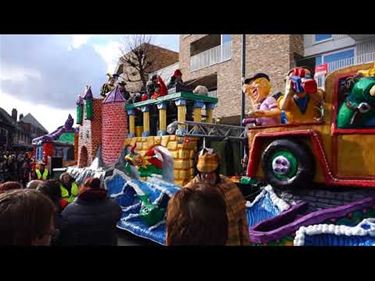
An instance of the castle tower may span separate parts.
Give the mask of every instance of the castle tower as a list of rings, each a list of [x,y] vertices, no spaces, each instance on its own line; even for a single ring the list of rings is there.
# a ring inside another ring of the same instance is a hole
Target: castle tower
[[[127,127],[127,114],[124,108],[125,101],[119,87],[117,85],[107,96],[103,101],[102,110],[102,158],[105,165],[110,165],[116,162],[120,155],[124,145],[124,141],[127,136],[128,132]]]
[[[94,159],[96,154],[97,150],[101,144],[102,134],[102,103],[103,99],[99,99],[93,98],[91,87],[87,86],[86,90],[83,97],[83,105],[79,104],[82,102],[79,98],[77,101],[77,106],[81,106],[83,118],[77,121],[83,121],[79,129],[78,150],[78,167],[84,167],[89,166]]]

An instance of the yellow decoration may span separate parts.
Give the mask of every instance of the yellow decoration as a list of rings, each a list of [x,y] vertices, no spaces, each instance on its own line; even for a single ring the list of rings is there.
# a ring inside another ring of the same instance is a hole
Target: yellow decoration
[[[193,116],[194,122],[201,122],[201,108],[194,108],[193,111]]]
[[[206,121],[208,123],[213,123],[213,109],[206,109],[206,116],[207,114]]]
[[[167,125],[166,126],[167,118],[166,109],[160,109],[159,112],[159,125],[160,123],[159,130],[162,131],[166,131]]]
[[[175,141],[170,141],[167,146],[168,149],[171,150],[176,150],[177,148],[177,142]]]
[[[150,121],[149,112],[147,111],[145,112],[143,112],[143,122],[144,132],[150,132]]]
[[[135,117],[134,115],[130,115],[129,118],[129,133],[133,134],[134,136],[135,134]]]

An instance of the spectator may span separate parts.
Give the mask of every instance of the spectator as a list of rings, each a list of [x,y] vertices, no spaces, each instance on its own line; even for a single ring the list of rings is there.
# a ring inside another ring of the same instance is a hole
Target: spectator
[[[62,211],[67,204],[67,202],[61,198],[60,182],[56,180],[47,180],[38,185],[37,190],[47,196],[54,204],[57,212],[56,211],[54,221],[55,223],[56,235],[54,236],[52,241],[52,245],[56,245],[58,242],[58,234],[59,234],[62,223],[61,211]]]
[[[69,173],[65,172],[61,174],[59,178],[60,182],[61,196],[63,200],[67,203],[70,203],[74,201],[74,200],[78,195],[79,191],[79,187],[77,183],[75,181],[73,177],[71,177]]]
[[[107,198],[106,190],[102,188],[100,180],[96,178],[88,178],[81,187],[77,199],[67,206],[62,212],[63,222],[63,226],[61,230],[61,243],[64,245],[117,245],[116,224],[121,216],[121,209],[113,199]]]
[[[167,246],[184,245],[225,245],[228,237],[228,221],[226,213],[226,204],[218,189],[211,187],[208,185],[198,183],[189,188],[185,188],[180,190],[171,198],[168,204],[167,221]]]
[[[45,180],[49,179],[49,176],[48,169],[45,168],[45,163],[43,162],[39,162],[37,167],[35,171],[33,172],[32,173],[32,179]]]
[[[33,180],[29,182],[26,187],[28,189],[36,189],[38,186],[39,185],[44,182],[41,180]]]
[[[185,187],[195,188],[197,183],[204,183],[216,187],[222,194],[226,203],[228,222],[228,236],[227,245],[249,245],[249,233],[246,212],[246,202],[241,192],[237,186],[225,176],[219,174],[219,156],[211,149],[204,148],[199,154],[197,166],[198,175],[189,182]]]
[[[54,234],[54,217],[55,207],[49,198],[35,190],[14,190],[0,194],[0,246],[12,246],[46,246],[50,245],[51,238]]]
[[[43,181],[37,186],[36,190],[39,191],[51,199],[52,202],[54,203],[56,208],[58,212],[62,212],[63,207],[65,207],[65,202],[62,206],[61,201],[62,200],[61,195],[60,182],[52,179],[52,180]]]
[[[22,185],[18,182],[14,181],[10,181],[0,184],[0,193],[7,192],[5,191],[17,189],[22,189]]]

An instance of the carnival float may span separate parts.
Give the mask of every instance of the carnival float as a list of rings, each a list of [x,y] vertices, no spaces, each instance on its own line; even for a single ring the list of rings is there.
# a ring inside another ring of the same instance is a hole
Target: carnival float
[[[335,193],[346,187],[368,189],[375,187],[375,158],[371,152],[375,142],[375,64],[371,63],[343,68],[329,74],[326,78],[325,90],[319,89],[309,68],[295,67],[287,74],[285,93],[270,93],[271,83],[267,74],[258,73],[244,81],[243,91],[249,98],[252,110],[243,121],[243,126],[235,126],[213,123],[213,111],[219,99],[207,95],[201,91],[178,91],[171,89],[166,93],[159,92],[155,95],[124,95],[124,85],[111,75],[107,84],[103,85],[100,98],[95,98],[89,85],[77,100],[77,165],[66,169],[80,184],[86,177],[95,176],[103,179],[109,196],[118,202],[124,214],[116,226],[120,229],[165,246],[165,215],[169,199],[196,174],[196,154],[202,148],[211,144],[210,139],[221,140],[234,139],[248,144],[246,176],[234,178],[248,200],[246,207],[251,245],[358,245],[375,245],[375,198],[370,196],[337,206],[322,208],[312,208],[307,202],[282,199],[279,192],[311,187],[314,183],[336,188]],[[66,127],[57,129],[54,135],[71,131]],[[57,136],[47,136],[35,142],[39,144]]]

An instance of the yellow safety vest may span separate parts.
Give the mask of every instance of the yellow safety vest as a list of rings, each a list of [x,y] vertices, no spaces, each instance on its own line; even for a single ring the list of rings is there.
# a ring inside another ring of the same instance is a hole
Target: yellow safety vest
[[[74,181],[72,184],[71,190],[71,194],[69,197],[69,193],[67,189],[61,184],[60,185],[61,193],[61,197],[66,200],[70,203],[74,201],[74,200],[77,196],[79,192],[79,188],[77,184]]]
[[[48,172],[48,170],[46,169],[44,170],[43,175],[41,173],[39,169],[37,169],[35,170],[37,177],[38,181],[39,180],[43,179],[41,180],[47,180]]]

